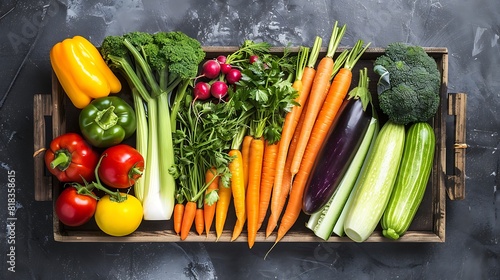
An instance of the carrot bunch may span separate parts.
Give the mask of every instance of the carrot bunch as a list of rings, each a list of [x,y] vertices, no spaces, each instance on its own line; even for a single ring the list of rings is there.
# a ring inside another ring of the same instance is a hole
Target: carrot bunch
[[[230,167],[232,176],[231,185],[236,217],[236,222],[232,234],[231,240],[236,240],[241,234],[246,223],[248,244],[250,248],[254,245],[257,233],[265,218],[274,182],[276,162],[285,114],[296,105],[297,90],[292,86],[293,70],[295,66],[295,60],[289,56],[289,52],[285,51],[281,56],[269,53],[260,53],[257,60],[249,60],[237,66],[241,69],[242,77],[230,99],[229,103],[233,101],[251,114],[248,120],[248,130],[241,140],[237,136],[229,152],[233,158]]]
[[[269,236],[277,225],[280,214],[285,204],[291,182],[291,177],[288,171],[290,168],[285,164],[288,162],[287,157],[291,143],[301,115],[303,110],[306,106],[306,101],[308,97],[316,71],[315,66],[321,46],[322,40],[320,37],[316,37],[313,47],[309,56],[309,48],[304,47],[299,50],[295,78],[294,82],[292,86],[297,90],[298,95],[295,100],[297,104],[292,108],[291,112],[287,113],[284,121],[282,135],[278,147],[278,152],[276,156],[274,181],[272,186],[271,207],[271,211],[266,230],[266,237]],[[261,212],[266,213],[269,203],[263,202]]]
[[[295,223],[302,209],[303,193],[314,162],[340,107],[348,92],[352,81],[352,70],[369,45],[360,40],[349,50],[342,51],[335,57],[339,45],[346,31],[346,26],[340,26],[335,22],[325,55],[320,60],[321,37],[316,37],[312,48],[300,47],[297,56],[292,60],[286,48],[281,56],[264,51],[259,52],[257,60],[250,60],[249,56],[256,56],[249,51],[236,52],[239,58],[232,60],[241,71],[242,78],[236,87],[230,89],[228,100],[211,105],[210,110],[206,110],[208,105],[192,105],[179,113],[180,129],[175,133],[181,148],[176,150],[178,161],[178,181],[180,188],[177,199],[179,215],[174,211],[174,229],[184,241],[193,225],[200,236],[204,230],[208,237],[214,220],[216,241],[223,235],[233,203],[235,218],[230,240],[234,242],[246,230],[248,246],[253,247],[259,231],[266,220],[265,237],[269,237],[277,228],[277,235],[273,247],[281,240]],[[217,116],[206,123],[205,116],[217,111]],[[201,166],[184,166],[201,161]],[[246,40],[243,49],[253,43]],[[185,157],[196,153],[196,158]]]
[[[312,168],[319,151],[336,116],[339,109],[349,90],[352,80],[352,70],[356,63],[364,52],[368,48],[369,44],[363,47],[363,41],[359,40],[349,52],[343,52],[335,61],[337,67],[333,67],[333,75],[324,75],[321,83],[331,84],[326,87],[320,87],[316,92],[314,85],[311,92],[306,113],[304,117],[304,122],[300,131],[300,135],[290,171],[294,177],[289,200],[279,226],[277,235],[276,242],[280,241],[290,229],[297,219],[302,209],[302,200],[305,187]],[[309,115],[310,108],[314,112],[313,116]],[[320,98],[312,98],[318,95],[326,95]],[[333,81],[329,83],[330,76],[333,76]],[[299,165],[298,169],[294,170],[294,166]],[[307,139],[303,140],[306,136],[304,135],[310,135]]]
[[[234,114],[234,110],[222,103],[202,103],[194,101],[191,96],[186,96],[186,100],[182,103],[184,107],[179,112],[177,119],[177,130],[173,135],[175,156],[176,160],[175,165],[167,171],[175,175],[178,188],[176,194],[176,204],[174,210],[174,231],[179,235],[181,240],[186,240],[193,226],[199,236],[206,230],[207,236],[214,219],[217,207],[224,207],[224,199],[220,200],[219,196],[225,197],[224,191],[230,189],[229,182],[230,172],[228,166],[232,159],[226,152],[228,140],[222,142],[221,139],[231,139],[238,132],[242,121]],[[200,118],[203,114],[204,118]]]
[[[317,36],[313,45],[311,54],[306,65],[297,66],[297,74],[293,86],[298,89],[299,94],[296,100],[299,106],[294,107],[291,112],[287,114],[285,121],[276,164],[276,173],[271,203],[271,211],[266,230],[266,237],[270,236],[277,226],[281,215],[290,194],[287,206],[288,211],[281,219],[280,229],[291,227],[295,222],[294,216],[300,214],[301,204],[301,198],[291,194],[300,194],[300,189],[292,184],[298,171],[308,140],[311,134],[314,123],[328,92],[330,82],[335,70],[335,65],[345,58],[345,53],[339,56],[336,64],[333,58],[346,30],[346,26],[339,27],[337,22],[335,22],[325,56],[320,59],[316,66],[322,42],[321,37]],[[292,204],[297,213],[290,213]]]
[[[208,237],[216,213],[217,201],[210,201],[204,199],[203,210],[203,219],[198,218],[203,221],[204,229],[206,233],[207,237]],[[217,170],[214,166],[206,170],[205,177],[205,183],[209,185],[206,190],[205,196],[208,197],[215,191],[214,195],[218,191],[219,187],[219,178],[217,178]],[[203,230],[197,230],[198,234],[202,234]]]

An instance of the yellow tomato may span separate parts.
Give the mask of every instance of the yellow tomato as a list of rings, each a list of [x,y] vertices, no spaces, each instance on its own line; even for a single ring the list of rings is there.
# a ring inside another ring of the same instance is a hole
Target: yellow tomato
[[[139,226],[143,217],[143,208],[141,203],[136,197],[129,194],[121,193],[121,196],[127,198],[121,202],[113,201],[109,195],[104,195],[97,204],[95,215],[95,219],[98,226],[103,232],[113,236],[124,236],[133,233]]]

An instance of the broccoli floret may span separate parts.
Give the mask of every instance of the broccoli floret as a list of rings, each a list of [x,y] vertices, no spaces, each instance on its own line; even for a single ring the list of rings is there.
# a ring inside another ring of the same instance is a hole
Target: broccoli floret
[[[159,72],[164,70],[166,67],[167,62],[165,58],[159,54],[160,50],[159,46],[153,43],[143,45],[142,49],[143,55],[150,66],[152,70],[157,71]]]
[[[128,50],[123,43],[123,36],[108,36],[104,38],[104,39],[101,45],[100,51],[102,56],[107,63],[111,66],[115,66],[113,58],[124,58],[129,59],[128,54]]]
[[[135,32],[130,32],[123,35],[124,39],[131,43],[142,56],[152,70],[160,70],[164,68],[166,63],[165,58],[159,57],[159,46],[155,44],[153,34],[142,32],[137,31]]]
[[[375,72],[382,76],[379,81],[378,94],[379,106],[389,119],[396,123],[405,124],[422,121],[427,121],[435,115],[439,106],[440,97],[439,96],[441,78],[437,65],[434,59],[428,55],[422,47],[397,42],[388,45],[384,54],[375,60]]]
[[[169,32],[159,32],[153,35],[155,44],[159,46],[159,54],[166,59],[166,65],[170,74],[178,76],[182,79],[188,79],[196,77],[198,70],[198,66],[205,57],[205,53],[202,48],[198,40],[193,39],[182,32],[176,31]]]
[[[102,56],[109,65],[122,72],[132,86],[138,90],[142,98],[146,100],[159,97],[166,93],[174,98],[171,107],[172,123],[175,123],[176,114],[179,109],[179,102],[183,100],[188,86],[192,83],[197,74],[199,66],[205,57],[205,53],[199,41],[179,31],[161,32],[152,34],[145,32],[133,32],[127,33],[122,36],[105,36],[101,49]]]
[[[123,35],[124,38],[126,39],[140,51],[142,47],[146,45],[154,42],[152,34],[145,32],[136,31],[134,32],[130,32]]]

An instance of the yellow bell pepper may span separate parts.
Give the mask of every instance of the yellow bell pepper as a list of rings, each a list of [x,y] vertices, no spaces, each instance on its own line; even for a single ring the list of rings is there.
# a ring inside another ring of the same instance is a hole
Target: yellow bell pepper
[[[50,52],[50,59],[52,67],[62,87],[76,108],[82,109],[94,99],[107,96],[111,93],[118,93],[121,89],[121,83],[105,62],[95,46],[82,36],[75,36],[72,38],[68,38],[54,45]]]

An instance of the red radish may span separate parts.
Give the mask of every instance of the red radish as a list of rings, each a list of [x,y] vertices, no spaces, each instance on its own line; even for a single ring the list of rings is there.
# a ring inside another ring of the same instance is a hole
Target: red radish
[[[221,72],[224,74],[228,74],[229,72],[232,68],[233,67],[229,64],[223,63],[220,64],[221,68]]]
[[[223,55],[219,55],[216,59],[220,64],[225,64],[227,58],[225,58],[227,57]]]
[[[202,69],[203,76],[204,76],[210,79],[213,79],[218,77],[220,73],[221,68],[220,63],[216,60],[208,60],[203,64]]]
[[[240,70],[233,68],[235,69],[231,69],[226,75],[226,79],[229,84],[234,84],[238,82],[241,78],[242,74],[241,74]]]
[[[211,95],[216,98],[219,99],[221,99],[225,97],[228,91],[228,87],[226,83],[222,81],[215,81],[211,86],[210,91]]]
[[[194,98],[197,100],[205,100],[211,97],[211,85],[205,82],[199,82],[195,84],[193,91]]]
[[[252,64],[258,60],[260,58],[256,55],[251,55],[249,58],[249,62]]]

